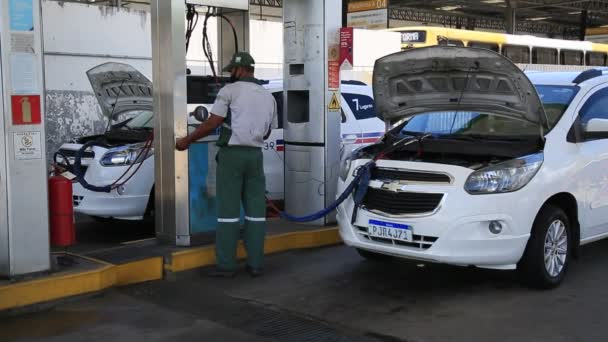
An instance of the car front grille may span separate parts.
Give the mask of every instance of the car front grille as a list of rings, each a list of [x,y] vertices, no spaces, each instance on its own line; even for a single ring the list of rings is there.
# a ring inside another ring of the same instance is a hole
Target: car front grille
[[[402,170],[376,167],[372,170],[371,179],[377,180],[400,181],[434,183],[451,184],[451,177],[442,173],[426,172],[407,170]]]
[[[83,196],[79,196],[73,195],[73,205],[74,207],[78,207],[84,198]]]
[[[58,161],[57,159],[59,165],[64,167],[65,169],[73,174],[76,174],[74,166],[74,159],[78,151],[76,150],[64,149],[59,150],[60,153]],[[87,160],[92,160],[95,156],[95,152],[91,151],[84,151],[82,155],[82,161]],[[88,167],[87,165],[81,165],[80,169],[82,170],[82,174],[85,175],[87,171]],[[71,159],[67,161],[62,159],[65,157]]]
[[[360,236],[365,240],[366,240],[381,244],[397,246],[402,246],[425,250],[431,247],[436,241],[438,237],[429,236],[413,234],[413,242],[408,242],[384,238],[373,237],[368,235],[368,227],[363,227],[357,226]]]
[[[60,149],[59,152],[66,157],[71,158],[75,157],[78,151],[76,150],[64,149]],[[83,160],[84,159],[92,159],[96,156],[94,151],[84,151],[82,155]]]
[[[431,213],[437,209],[444,195],[440,193],[421,193],[394,191],[373,188],[369,187],[363,200],[362,204],[366,210],[377,211],[392,215],[399,215],[418,214]]]

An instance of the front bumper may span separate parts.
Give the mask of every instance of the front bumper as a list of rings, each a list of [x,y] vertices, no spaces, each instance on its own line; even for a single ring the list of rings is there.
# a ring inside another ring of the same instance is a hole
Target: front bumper
[[[409,222],[414,228],[415,242],[407,245],[401,245],[389,241],[371,240],[365,232],[365,225],[351,225],[349,216],[343,209],[339,209],[337,217],[340,224],[340,234],[345,244],[354,247],[389,255],[412,259],[465,266],[471,265],[488,268],[510,269],[514,267],[522,256],[530,234],[516,236],[512,235],[494,236],[489,236],[488,225],[490,221],[499,219],[503,222],[511,222],[507,217],[497,215],[479,216],[465,218],[453,223],[440,237],[424,235],[424,225]],[[387,220],[382,217],[374,217],[378,219]],[[428,244],[422,242],[427,239]]]
[[[145,214],[149,199],[149,195],[120,195],[114,190],[108,193],[93,192],[83,188],[80,184],[74,182],[73,187],[74,211],[80,213],[92,216],[107,217],[122,219],[141,219]]]
[[[464,191],[463,184],[470,170],[461,167],[431,164],[380,161],[385,164],[390,163],[390,167],[402,167],[408,169],[420,169],[428,171],[446,171],[454,177],[453,183],[448,185],[425,185],[406,184],[406,190],[416,192],[445,193],[444,198],[436,211],[423,215],[397,216],[368,211],[361,207],[356,210],[352,196],[339,206],[337,213],[341,236],[346,245],[378,253],[419,260],[465,266],[471,265],[485,268],[514,269],[522,256],[529,238],[532,225],[538,209],[533,203],[533,197],[518,192],[507,194],[485,195],[470,195]],[[413,242],[405,242],[369,237],[367,233],[369,219],[410,225],[413,232]],[[489,231],[489,223],[498,220],[503,226],[502,232],[496,235]],[[338,192],[343,191],[350,180],[346,182],[340,182]]]

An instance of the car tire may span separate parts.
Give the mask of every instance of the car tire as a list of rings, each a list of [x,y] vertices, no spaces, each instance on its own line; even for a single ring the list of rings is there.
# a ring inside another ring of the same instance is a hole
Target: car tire
[[[558,286],[563,280],[567,272],[571,257],[572,235],[570,222],[568,217],[562,209],[551,205],[546,205],[540,211],[536,218],[523,256],[518,265],[518,270],[522,276],[522,280],[530,287],[541,289],[549,289]]]
[[[357,251],[360,256],[367,260],[374,261],[384,261],[392,259],[393,257],[389,255],[377,253],[362,249],[356,248]]]

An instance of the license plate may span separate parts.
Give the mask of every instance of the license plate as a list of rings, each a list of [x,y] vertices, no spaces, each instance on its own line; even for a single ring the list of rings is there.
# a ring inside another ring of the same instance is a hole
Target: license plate
[[[396,223],[377,220],[368,220],[368,234],[373,237],[383,238],[388,239],[410,242],[413,240],[413,234],[412,227],[408,225]]]

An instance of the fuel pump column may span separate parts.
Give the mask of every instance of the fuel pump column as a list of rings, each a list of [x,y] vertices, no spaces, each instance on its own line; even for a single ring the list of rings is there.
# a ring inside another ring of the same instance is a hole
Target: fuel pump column
[[[302,216],[317,212],[334,202],[336,195],[336,187],[339,171],[340,129],[340,108],[334,104],[340,101],[339,79],[330,79],[329,71],[338,64],[332,59],[339,44],[339,31],[341,23],[342,0],[307,1],[288,0],[283,2],[284,12],[284,97],[286,115],[284,129],[285,151],[285,211],[292,216]],[[317,225],[323,225],[335,222],[335,214],[332,213],[311,223]]]

